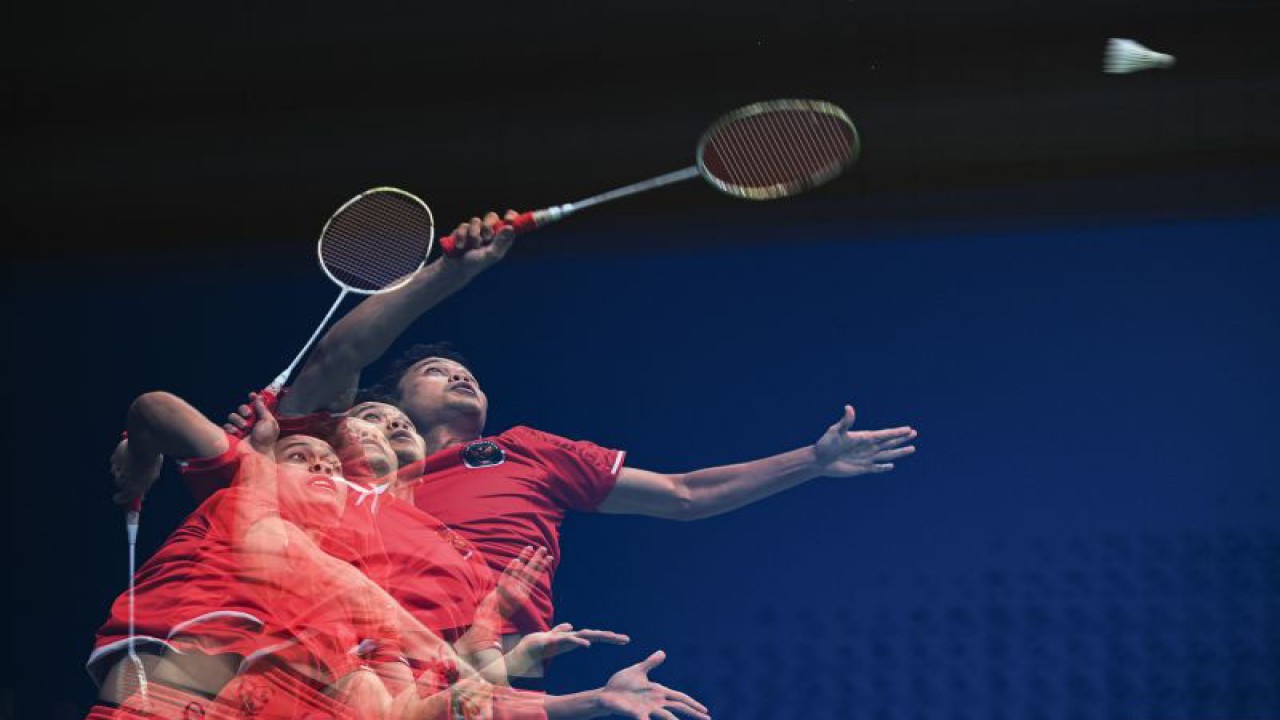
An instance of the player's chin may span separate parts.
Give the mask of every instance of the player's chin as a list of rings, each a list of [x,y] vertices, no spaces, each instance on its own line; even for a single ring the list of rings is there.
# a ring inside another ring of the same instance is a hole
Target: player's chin
[[[456,410],[463,410],[469,413],[484,414],[487,408],[485,401],[478,395],[472,395],[461,392],[456,392],[451,395],[449,406]]]
[[[417,444],[408,444],[403,447],[395,447],[395,454],[400,468],[402,468],[425,459],[425,453],[422,447]]]

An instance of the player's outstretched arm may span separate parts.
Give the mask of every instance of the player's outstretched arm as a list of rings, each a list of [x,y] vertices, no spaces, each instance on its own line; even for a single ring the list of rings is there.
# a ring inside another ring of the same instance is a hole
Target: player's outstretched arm
[[[854,408],[846,404],[843,416],[812,445],[777,455],[743,463],[703,469],[679,474],[665,474],[629,467],[620,470],[616,485],[599,509],[605,513],[638,514],[677,520],[695,520],[728,512],[763,499],[818,477],[847,477],[893,470],[894,461],[915,452],[914,446],[907,444],[917,437],[916,431],[908,426],[872,431],[851,431],[855,416]]]
[[[351,400],[340,396],[354,388],[359,372],[379,358],[417,318],[463,287],[481,272],[499,261],[511,247],[516,234],[509,226],[495,232],[500,222],[496,213],[489,212],[483,220],[476,218],[459,226],[453,233],[459,248],[467,252],[458,258],[443,257],[420,270],[406,285],[393,291],[368,297],[338,322],[322,338],[280,404],[280,412],[287,415],[306,414]],[[505,218],[510,222],[517,214],[508,210]]]
[[[187,402],[169,392],[155,391],[140,395],[130,406],[126,420],[127,436],[117,446],[111,457],[111,468],[118,490],[113,499],[117,504],[126,505],[145,494],[159,476],[164,456],[183,458],[215,457],[229,448],[226,434]]]

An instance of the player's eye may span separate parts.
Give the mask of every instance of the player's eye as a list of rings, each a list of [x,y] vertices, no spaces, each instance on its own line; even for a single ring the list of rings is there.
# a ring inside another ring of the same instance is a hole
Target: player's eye
[[[304,453],[300,451],[294,451],[287,454],[286,457],[287,460],[302,462],[306,462],[306,457]]]
[[[442,368],[434,366],[430,366],[424,370],[424,374],[448,375]]]
[[[380,414],[376,412],[367,412],[361,416],[361,419],[374,423],[381,422],[382,418]]]

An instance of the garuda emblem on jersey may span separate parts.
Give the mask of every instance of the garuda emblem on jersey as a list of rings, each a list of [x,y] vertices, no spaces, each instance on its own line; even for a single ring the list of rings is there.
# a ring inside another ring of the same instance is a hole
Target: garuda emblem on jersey
[[[492,441],[482,440],[466,444],[461,453],[464,464],[469,468],[477,468],[500,465],[505,461],[505,452],[500,446]]]

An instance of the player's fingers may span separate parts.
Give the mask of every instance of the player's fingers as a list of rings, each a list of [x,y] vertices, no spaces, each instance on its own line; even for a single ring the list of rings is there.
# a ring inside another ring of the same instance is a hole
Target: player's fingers
[[[871,467],[870,472],[873,473],[879,473],[886,472],[890,471],[894,469],[894,465],[891,463],[882,463],[880,464],[875,464]]]
[[[469,250],[473,245],[469,232],[469,227],[468,223],[460,223],[453,233],[455,244],[458,250],[463,251]]]
[[[573,627],[572,623],[564,622],[566,623],[561,623],[552,628],[551,627],[551,632],[568,632],[573,630]]]
[[[526,546],[517,557],[510,561],[507,567],[507,573],[514,575],[519,574],[523,569],[525,565],[531,557],[533,550],[532,546]]]
[[[885,462],[897,459],[911,454],[915,452],[915,446],[907,446],[888,450],[883,450],[879,451],[873,455],[872,459],[877,462]]]
[[[650,671],[662,664],[666,660],[665,652],[661,650],[656,651],[639,664],[646,672]]]
[[[480,242],[481,246],[487,243],[492,237],[492,232],[491,228],[487,227],[481,219],[477,217],[473,217],[470,223],[470,233]]]
[[[846,430],[854,424],[856,417],[856,413],[852,405],[846,404],[844,407],[844,411],[842,416],[838,423],[841,430]]]
[[[628,644],[630,640],[629,636],[611,631],[583,629],[575,632],[576,635],[592,642],[602,642],[611,644],[622,645]]]
[[[666,706],[686,717],[695,717],[699,720],[710,720],[710,717],[705,710],[700,710],[686,702],[682,702],[674,700],[668,700]]]
[[[666,707],[684,716],[695,718],[698,720],[710,720],[710,715],[704,710],[699,710],[695,707],[679,701],[670,700],[666,703]]]
[[[484,225],[492,230],[494,228],[501,223],[501,219],[496,212],[491,211],[486,213],[483,219]]]
[[[658,708],[650,712],[650,718],[658,718],[661,720],[680,720],[674,714],[664,708]]]
[[[270,410],[267,406],[264,398],[260,396],[255,396],[253,403],[253,411],[255,416],[264,421],[270,421],[274,419]]]
[[[531,571],[538,573],[545,571],[550,562],[550,558],[549,551],[544,547],[540,547],[533,555],[528,566]]]
[[[913,438],[916,436],[914,429],[908,426],[872,431],[862,433],[862,436],[871,441],[881,445],[889,445],[900,444]]]
[[[235,413],[228,414],[228,422],[227,424],[237,429],[243,430],[247,427],[247,423],[243,417]]]
[[[669,699],[677,700],[685,703],[703,712],[708,712],[708,708],[704,705],[685,693],[673,689],[658,683],[654,683],[665,695]]]

